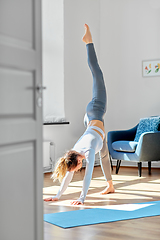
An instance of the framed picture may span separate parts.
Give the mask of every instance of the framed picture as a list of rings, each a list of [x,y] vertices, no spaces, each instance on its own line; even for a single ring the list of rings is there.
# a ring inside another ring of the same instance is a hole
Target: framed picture
[[[152,60],[142,61],[142,69],[143,69],[142,73],[143,77],[159,76],[160,76],[160,59],[158,60]]]

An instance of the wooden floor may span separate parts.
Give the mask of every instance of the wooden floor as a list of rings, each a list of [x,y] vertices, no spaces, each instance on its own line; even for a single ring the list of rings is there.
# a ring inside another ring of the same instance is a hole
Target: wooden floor
[[[114,194],[102,195],[98,193],[105,188],[105,180],[100,167],[95,167],[94,170],[92,180],[86,200],[84,205],[80,207],[76,206],[74,207],[70,206],[70,200],[77,199],[80,195],[83,177],[84,175],[84,169],[80,172],[75,173],[74,177],[70,185],[59,201],[50,203],[44,202],[44,213],[50,213],[68,211],[89,208],[98,208],[96,207],[104,208],[109,205],[114,205],[130,203],[139,203],[160,200],[160,169],[152,169],[152,174],[148,175],[147,167],[142,169],[142,178],[138,177],[138,169],[129,167],[121,167],[117,176],[115,173],[115,168],[112,173],[114,186],[116,191]],[[100,224],[66,229],[60,228],[48,223],[44,222],[44,240],[95,240],[102,240],[106,239],[113,240],[160,240],[160,216],[155,217],[139,218],[140,219],[120,221],[111,223]],[[51,174],[49,173],[44,174],[44,198],[56,194],[59,187],[59,183],[53,183],[50,178]]]

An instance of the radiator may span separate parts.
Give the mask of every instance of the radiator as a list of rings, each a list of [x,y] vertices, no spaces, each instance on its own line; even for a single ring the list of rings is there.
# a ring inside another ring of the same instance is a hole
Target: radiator
[[[48,140],[44,140],[43,143],[43,170],[44,174],[46,172],[52,172],[54,167],[55,159],[55,146],[53,142]]]

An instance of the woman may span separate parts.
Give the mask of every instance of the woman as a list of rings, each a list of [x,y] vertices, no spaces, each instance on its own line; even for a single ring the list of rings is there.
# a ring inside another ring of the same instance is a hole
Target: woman
[[[73,177],[74,173],[79,170],[82,166],[82,160],[86,158],[86,166],[85,173],[81,195],[80,195],[79,199],[71,202],[72,205],[76,205],[83,204],[88,191],[93,171],[95,158],[95,154],[99,152],[102,170],[107,182],[107,186],[101,194],[113,193],[115,191],[113,186],[110,167],[109,157],[105,134],[104,123],[104,115],[106,111],[106,91],[102,72],[98,64],[98,63],[89,27],[86,23],[85,26],[85,34],[82,40],[86,43],[88,62],[93,78],[93,94],[92,101],[88,105],[86,109],[85,124],[87,121],[87,129],[81,137],[74,146],[72,150],[68,151],[57,163],[53,176],[54,180],[58,179],[58,180],[62,181],[60,188],[56,196],[44,199],[46,201],[57,201],[66,189]]]

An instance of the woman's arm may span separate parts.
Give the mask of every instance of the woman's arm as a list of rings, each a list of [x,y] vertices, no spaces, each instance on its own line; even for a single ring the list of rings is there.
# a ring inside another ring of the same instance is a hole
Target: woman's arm
[[[95,156],[95,151],[92,149],[91,149],[85,154],[86,160],[86,167],[85,174],[84,178],[83,183],[82,191],[78,200],[72,201],[71,205],[76,205],[83,204],[87,194],[91,180],[94,166]]]
[[[74,173],[75,172],[70,172],[68,170],[65,176],[62,181],[60,188],[56,196],[44,199],[44,201],[55,201],[59,200],[59,199],[64,192],[67,188],[73,177]]]
[[[75,172],[70,172],[68,170],[65,176],[62,181],[60,188],[56,196],[58,198],[58,200],[67,188],[73,177],[74,173]]]

